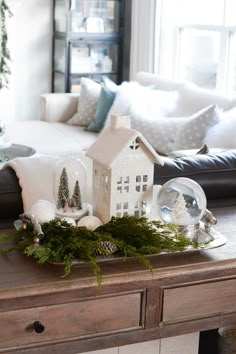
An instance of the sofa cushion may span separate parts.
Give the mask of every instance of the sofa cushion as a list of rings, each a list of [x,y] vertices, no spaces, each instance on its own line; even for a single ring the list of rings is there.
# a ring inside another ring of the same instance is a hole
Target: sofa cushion
[[[185,81],[180,81],[161,77],[161,76],[149,73],[143,72],[138,72],[135,77],[138,82],[143,85],[148,85],[155,84],[157,89],[169,91],[174,90],[178,91],[179,95],[176,110],[172,112],[174,116],[188,116],[207,106],[211,104],[216,104],[225,111],[231,108],[236,105],[236,97],[232,97],[228,96],[206,89],[200,87],[192,83]]]
[[[95,116],[97,105],[99,98],[101,89],[101,85],[98,83],[90,79],[83,77],[81,79],[81,84],[80,97],[78,101],[78,106],[77,111],[73,116],[72,118],[68,120],[67,124],[82,126],[86,127],[91,123]]]
[[[236,140],[235,136],[236,126],[236,107],[234,107],[234,108],[221,114],[222,117],[219,123],[213,127],[209,129],[209,130],[206,135],[205,142],[209,147],[220,148],[228,149],[235,148],[236,148]]]
[[[236,150],[232,150],[228,151],[224,151],[215,153],[203,154],[198,154],[187,156],[183,156],[175,158],[167,157],[163,157],[164,161],[164,166],[155,165],[154,172],[154,184],[160,184],[162,185],[169,180],[176,177],[185,177],[193,179],[201,185],[206,194],[208,202],[208,206],[229,205],[236,205]]]
[[[155,164],[154,169],[154,184],[163,184],[172,178],[181,177],[185,177],[193,179],[201,185],[206,194],[208,203],[208,207],[220,205],[236,205],[236,150],[225,151],[203,155],[198,154],[194,155],[176,158],[164,157],[164,165]],[[0,170],[0,228],[11,227],[13,222],[23,211],[23,207],[21,197],[21,190],[18,179],[14,171],[8,165],[4,170]]]
[[[200,148],[204,142],[205,135],[208,129],[219,121],[219,111],[217,107],[212,105],[188,117],[179,117],[175,118],[171,117],[154,119],[150,116],[144,115],[139,111],[136,111],[131,109],[129,113],[131,117],[131,127],[141,132],[147,140],[154,148],[158,153],[166,155],[170,154],[173,150],[185,149]]]
[[[155,85],[157,89],[161,90],[172,91],[180,90],[180,89],[185,83],[185,81],[181,81],[165,78],[158,75],[146,72],[137,72],[135,76],[134,80],[138,82],[142,85],[147,86],[151,85]]]
[[[209,105],[211,106],[205,108],[194,114],[189,118],[181,125],[177,131],[174,143],[174,150],[200,148],[203,144],[206,134],[209,128],[217,124],[220,120],[220,112],[218,106],[214,105]]]
[[[9,139],[15,143],[29,146],[35,149],[37,153],[50,154],[62,154],[69,151],[74,152],[86,150],[97,138],[97,133],[89,132],[84,131],[83,127],[69,125],[62,123],[52,123],[41,121],[23,121],[21,122],[14,122],[6,124],[6,133]]]
[[[192,114],[201,109],[212,104],[217,104],[220,109],[227,110],[231,106],[234,100],[231,97],[222,95],[223,94],[218,94],[213,91],[201,88],[196,85],[188,82],[179,88],[179,98],[177,108],[175,112],[176,116],[186,116]]]
[[[101,89],[100,94],[97,105],[94,119],[88,126],[85,130],[93,132],[99,132],[101,131],[103,127],[108,113],[113,103],[116,96],[116,94],[118,90],[118,86],[112,81],[109,78],[103,77],[101,81]]]
[[[19,215],[23,212],[23,205],[21,197],[21,189],[18,182],[18,179],[14,171],[10,168],[4,170],[0,170],[0,211],[1,209],[0,218],[0,228],[6,228],[13,227],[13,221],[17,219]]]

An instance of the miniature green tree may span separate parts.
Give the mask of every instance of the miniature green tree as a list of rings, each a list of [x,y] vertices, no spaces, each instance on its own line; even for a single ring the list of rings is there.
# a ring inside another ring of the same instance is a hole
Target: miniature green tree
[[[80,188],[78,180],[77,179],[74,187],[74,190],[72,198],[72,203],[75,208],[79,210],[82,209],[81,195]]]
[[[57,198],[57,208],[60,209],[62,208],[63,209],[68,205],[69,201],[69,192],[68,177],[67,172],[65,167],[64,167],[61,172],[59,184]]]

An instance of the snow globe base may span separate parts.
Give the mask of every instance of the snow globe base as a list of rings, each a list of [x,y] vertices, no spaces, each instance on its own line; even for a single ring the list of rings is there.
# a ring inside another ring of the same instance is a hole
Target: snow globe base
[[[198,224],[186,225],[178,225],[178,228],[182,235],[186,236],[194,242],[198,242],[198,238],[200,229],[200,223],[196,223]]]

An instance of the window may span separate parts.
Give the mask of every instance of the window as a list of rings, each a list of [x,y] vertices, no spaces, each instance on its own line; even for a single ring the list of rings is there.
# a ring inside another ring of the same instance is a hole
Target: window
[[[147,214],[147,202],[143,200],[144,201],[138,201],[135,203],[134,216],[138,217],[143,216]]]
[[[130,214],[128,212],[129,206],[128,202],[122,202],[124,203],[118,202],[120,203],[116,203],[116,215],[117,217],[126,216]]]
[[[156,0],[158,5],[156,15],[156,50],[155,71],[163,76],[184,80],[188,80],[202,87],[224,91],[232,92],[236,91],[236,0]]]
[[[133,150],[137,150],[139,147],[139,140],[137,137],[137,140],[136,138],[134,142],[133,140],[133,142],[130,146],[130,149]]]
[[[123,179],[123,177],[119,177],[117,181],[117,191],[121,193],[123,192],[128,193],[129,191],[129,187],[130,177],[128,176],[124,177]]]

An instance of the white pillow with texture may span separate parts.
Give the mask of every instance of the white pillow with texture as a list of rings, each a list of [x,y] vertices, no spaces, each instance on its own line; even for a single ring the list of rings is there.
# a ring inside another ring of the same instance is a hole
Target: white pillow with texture
[[[198,87],[198,86],[192,83],[187,82],[179,88],[179,98],[177,108],[175,112],[175,116],[188,116],[210,105],[215,104],[220,108],[224,110],[229,109],[234,101],[231,97],[222,95],[223,94],[218,94],[213,91]]]
[[[165,116],[171,115],[172,111],[176,108],[178,97],[178,93],[175,91],[169,91],[155,90],[154,88],[150,87],[143,86],[136,82],[123,82],[118,92],[111,108],[107,116],[105,127],[107,127],[110,123],[110,119],[111,115],[127,115],[131,109],[136,111],[143,115],[147,116],[152,119],[153,118],[159,118]]]
[[[81,87],[77,111],[72,118],[67,121],[67,124],[87,127],[94,119],[96,111],[98,101],[100,94],[101,89],[101,85],[98,83],[88,78],[83,77],[82,79],[81,77]]]
[[[219,123],[220,119],[220,111],[217,105],[211,105],[203,109],[189,117],[184,124],[183,123],[177,132],[174,144],[174,150],[195,149],[201,148],[205,140],[205,137],[207,133],[208,129]]]
[[[208,147],[212,148],[235,149],[236,147],[236,133],[235,135],[236,129],[236,107],[234,107],[234,108],[228,111],[223,112],[221,115],[221,119],[219,123],[213,127],[209,129],[206,135],[205,142],[206,143]]]

